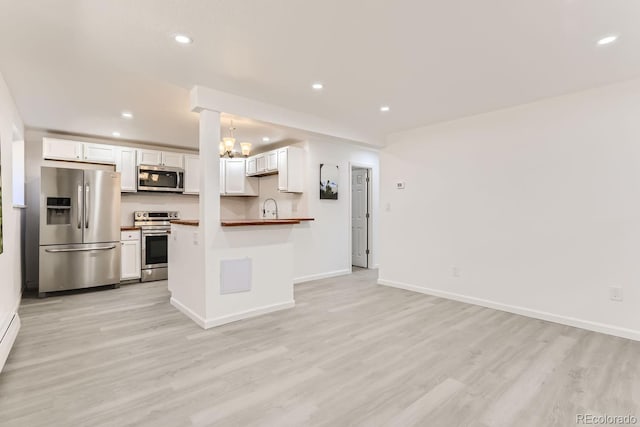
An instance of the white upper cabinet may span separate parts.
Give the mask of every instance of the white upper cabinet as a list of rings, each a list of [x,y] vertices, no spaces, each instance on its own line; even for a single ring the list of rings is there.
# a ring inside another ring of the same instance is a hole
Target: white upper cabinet
[[[220,158],[220,165],[219,163],[220,168],[219,185],[220,191],[220,195],[224,195],[225,194],[226,184],[225,180],[226,172],[226,159],[222,158]]]
[[[184,167],[184,154],[181,153],[142,149],[138,151],[138,165],[165,166],[169,167],[182,168]]]
[[[79,141],[74,141],[51,138],[43,138],[43,158],[46,159],[62,160],[77,161],[83,161],[83,153],[84,143]]]
[[[89,162],[112,164],[116,164],[116,147],[108,145],[103,144],[89,143],[84,143],[83,156],[83,160]]]
[[[269,172],[277,172],[278,170],[278,154],[276,149],[272,151],[265,154],[266,158],[266,171]]]
[[[256,173],[258,174],[262,174],[266,172],[266,157],[264,154],[260,154],[256,156]]]
[[[162,165],[168,167],[183,168],[184,166],[184,154],[172,152],[162,152]]]
[[[138,152],[137,161],[137,165],[143,165],[162,166],[162,152],[157,150],[140,149]]]
[[[255,156],[254,157],[250,157],[246,159],[246,173],[248,176],[255,175],[257,171],[257,160]]]
[[[304,153],[303,149],[296,147],[286,147],[277,150],[278,158],[278,190],[282,192],[298,193],[302,193],[304,188]]]
[[[121,192],[137,192],[137,166],[141,165],[162,166],[185,169],[185,194],[199,194],[200,178],[200,164],[198,155],[186,155],[181,153],[157,150],[139,149],[128,147],[44,137],[43,142],[43,159],[110,164],[114,164],[116,171],[121,173]]]
[[[238,159],[230,158],[232,159],[220,159],[220,167],[221,173],[220,182],[221,194],[229,196],[259,196],[259,181],[255,178],[250,178],[246,176],[246,161],[244,158]]]
[[[200,159],[198,155],[184,155],[184,194],[199,194],[200,186]]]
[[[121,192],[137,192],[137,177],[136,154],[136,149],[125,147],[114,147],[115,153],[116,169],[121,175]]]
[[[268,175],[278,173],[278,150],[274,150],[269,152],[255,155],[247,158],[247,169],[246,174],[249,176],[257,176]]]

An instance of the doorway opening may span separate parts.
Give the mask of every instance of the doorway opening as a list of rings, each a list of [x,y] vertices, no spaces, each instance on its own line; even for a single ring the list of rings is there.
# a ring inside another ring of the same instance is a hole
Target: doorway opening
[[[370,249],[371,219],[371,169],[361,167],[353,166],[351,172],[351,196],[352,252],[352,267],[369,268]]]

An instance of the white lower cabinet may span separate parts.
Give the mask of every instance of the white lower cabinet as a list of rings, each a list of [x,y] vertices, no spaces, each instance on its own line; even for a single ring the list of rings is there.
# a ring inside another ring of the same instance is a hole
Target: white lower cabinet
[[[121,231],[121,281],[125,281],[139,279],[141,278],[141,234],[140,230],[134,230],[130,231]]]

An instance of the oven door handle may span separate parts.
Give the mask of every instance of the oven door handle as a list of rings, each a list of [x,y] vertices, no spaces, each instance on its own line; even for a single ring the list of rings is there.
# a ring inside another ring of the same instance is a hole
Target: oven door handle
[[[155,231],[151,233],[144,233],[143,231],[143,237],[150,236],[165,236],[170,234],[170,231],[165,231],[157,232]]]

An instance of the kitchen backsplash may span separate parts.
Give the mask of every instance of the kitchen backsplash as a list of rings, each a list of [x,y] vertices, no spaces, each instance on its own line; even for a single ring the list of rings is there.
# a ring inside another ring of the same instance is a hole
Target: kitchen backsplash
[[[122,193],[121,202],[121,225],[133,225],[133,212],[142,210],[151,211],[178,211],[181,218],[186,219],[199,219],[199,197],[194,195],[185,195],[165,193],[160,194],[148,193]]]

